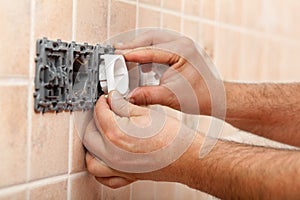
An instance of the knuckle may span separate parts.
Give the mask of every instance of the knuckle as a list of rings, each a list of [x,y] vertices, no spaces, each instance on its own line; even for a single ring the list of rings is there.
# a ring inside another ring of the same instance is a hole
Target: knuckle
[[[91,174],[94,174],[95,173],[97,168],[97,164],[95,160],[96,159],[91,159],[86,161],[87,169]]]

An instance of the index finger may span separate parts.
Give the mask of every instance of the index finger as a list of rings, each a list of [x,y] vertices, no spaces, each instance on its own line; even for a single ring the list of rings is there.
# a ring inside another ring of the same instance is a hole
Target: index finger
[[[129,62],[148,63],[154,62],[155,63],[165,64],[172,65],[176,63],[180,60],[180,56],[177,55],[170,52],[165,51],[157,48],[149,47],[145,47],[141,48],[138,48],[128,52],[125,55],[124,53],[125,60]]]
[[[119,50],[130,49],[138,48],[140,47],[151,46],[157,44],[169,42],[178,38],[180,36],[175,34],[175,32],[158,30],[150,30],[152,31],[148,31],[137,36],[134,40],[127,42],[114,44],[114,47]]]

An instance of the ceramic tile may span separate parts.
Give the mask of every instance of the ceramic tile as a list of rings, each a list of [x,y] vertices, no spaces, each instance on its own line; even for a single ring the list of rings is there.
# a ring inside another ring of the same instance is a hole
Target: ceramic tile
[[[300,27],[297,25],[295,25],[295,22],[299,22],[300,20],[300,14],[299,9],[300,11],[300,1],[296,0],[291,0],[283,1],[277,0],[278,2],[278,9],[283,13],[279,15],[278,19],[282,19],[283,20],[279,20],[280,26],[282,27],[282,31],[283,35],[287,37],[297,39],[299,42],[300,38]],[[271,3],[270,1],[270,7],[273,2]]]
[[[215,14],[216,0],[201,0],[200,3],[200,17],[202,17],[208,19],[215,19]]]
[[[30,21],[30,0],[25,0],[23,1],[10,1],[12,2],[2,1],[0,4],[0,14],[1,34],[0,41],[1,45],[0,52],[0,77],[5,76],[28,76],[29,51],[28,50],[29,43]]]
[[[199,22],[198,29],[198,35],[197,39],[200,45],[204,48],[208,55],[212,58],[214,57],[213,52],[214,54],[214,45],[215,31],[215,27],[211,25],[207,24],[206,24]]]
[[[266,46],[265,48],[266,52],[265,57],[266,63],[264,67],[260,69],[261,76],[261,80],[264,81],[279,81],[280,79],[280,65],[282,57],[283,52],[282,47],[282,43],[276,41],[270,40],[266,40],[265,42]]]
[[[102,196],[103,194],[102,198],[105,199],[123,200],[130,200],[130,186],[128,185],[120,188],[114,189],[104,186],[102,188],[103,191]]]
[[[72,177],[71,180],[71,195],[70,199],[75,200],[81,200],[83,199],[88,200],[92,200],[101,199],[101,194],[102,188],[101,184],[98,183],[93,176],[87,173],[82,176],[76,177]]]
[[[57,0],[53,1],[39,0],[35,0],[35,38],[47,37],[50,39],[60,39],[70,41],[72,38],[72,0]]]
[[[140,3],[143,3],[151,5],[160,6],[160,4],[161,0],[139,0]]]
[[[182,0],[163,0],[163,8],[170,10],[176,11],[180,12],[181,10],[181,6]]]
[[[37,200],[44,199],[42,200],[61,199],[67,199],[67,180],[66,180],[55,183],[51,183],[38,187],[32,188],[30,191],[30,200]]]
[[[156,192],[156,199],[172,200],[176,197],[174,197],[174,193],[176,189],[176,184],[174,183],[162,182],[158,182],[155,184]]]
[[[114,36],[114,35],[122,33],[122,32],[131,30],[135,28],[136,24],[136,5],[133,5],[113,0],[111,3],[111,7],[110,26],[110,36]]]
[[[22,191],[14,192],[7,194],[0,194],[0,200],[22,200],[26,199],[26,191],[24,190]]]
[[[69,125],[70,113],[66,112],[61,113],[49,113],[41,114],[33,113],[32,120],[31,155],[31,180],[66,173],[68,168],[68,143]]]
[[[144,8],[140,8],[139,11],[139,20],[138,27],[160,27],[160,12]],[[150,16],[152,17],[149,17]]]
[[[217,200],[219,199],[215,197],[206,193],[199,191],[195,190],[194,192],[196,197],[195,198],[195,199],[200,200],[209,200],[207,199],[212,200]]]
[[[238,0],[220,0],[219,3],[220,3],[219,12],[219,20],[222,22],[230,24],[238,25],[242,25],[242,13],[243,15],[242,8],[242,2],[244,1]]]
[[[76,28],[76,41],[79,42],[86,42],[94,44],[96,43],[100,43],[105,40],[107,39],[107,1],[99,0],[77,0],[77,5]]]
[[[183,34],[187,36],[188,37],[189,37],[195,41],[199,40],[198,39],[198,21],[194,20],[184,19]]]
[[[296,45],[289,44],[285,44],[281,46],[282,50],[281,59],[279,68],[280,76],[280,80],[287,81],[299,81],[300,68],[299,67],[299,56],[300,46]]]
[[[196,200],[197,194],[196,194],[194,189],[189,188],[188,186],[177,183],[176,182],[175,191],[173,192],[174,198],[172,199],[176,200],[187,199],[193,200]]]
[[[180,32],[180,25],[181,21],[180,16],[178,16],[166,13],[163,13],[163,28],[165,28],[170,29],[175,31]]]
[[[74,125],[73,133],[72,150],[72,162],[71,173],[73,173],[85,170],[86,169],[85,160],[85,150],[82,144],[82,138],[81,134],[78,133],[78,131]]]
[[[27,95],[28,95],[26,86],[0,86],[0,108],[1,112],[0,121],[0,157],[1,163],[0,168],[1,174],[0,183],[0,187],[2,187],[10,185],[24,182],[26,177],[27,140]]]
[[[216,29],[217,38],[216,36],[214,55],[214,60],[218,70],[222,77],[226,80],[237,80],[238,78],[239,68],[241,64],[241,59],[242,37],[241,33],[240,33],[233,31],[220,28]]]
[[[300,15],[299,11],[300,7],[300,2],[296,0],[292,0],[282,1],[281,0],[265,1],[256,0],[250,1],[244,0],[243,10],[244,20],[244,25],[249,28],[256,29],[260,31],[264,31],[268,32],[272,34],[281,35],[291,38],[300,39],[300,30],[299,26],[295,26],[295,22],[300,21]]]
[[[189,1],[185,1],[184,8],[184,13],[190,15],[199,16],[200,12],[200,1],[198,0],[187,0]]]
[[[260,38],[248,35],[244,35],[242,39],[242,43],[241,56],[241,64],[239,67],[239,72],[238,76],[239,80],[246,81],[259,81],[260,79],[261,68],[266,68],[266,46],[264,38]]]
[[[132,184],[132,200],[138,200],[142,199],[147,200],[151,200],[155,198],[155,182],[149,181],[139,181]]]

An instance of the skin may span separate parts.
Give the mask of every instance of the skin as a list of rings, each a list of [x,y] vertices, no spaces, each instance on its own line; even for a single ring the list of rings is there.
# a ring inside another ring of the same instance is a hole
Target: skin
[[[126,173],[114,170],[96,159],[90,154],[86,153],[86,160],[88,171],[95,176],[99,182],[113,188],[117,188],[131,183],[137,180],[148,180],[178,182],[208,193],[223,199],[297,199],[300,195],[300,152],[296,150],[286,150],[240,144],[219,140],[211,152],[203,158],[198,157],[199,149],[205,138],[198,133],[192,144],[180,158],[165,168],[149,173]],[[262,136],[288,144],[300,147],[300,83],[282,84],[245,84],[224,82],[226,92],[227,106],[226,121],[238,128]],[[209,93],[201,77],[188,72],[192,68],[186,60],[175,54],[160,51],[150,48],[139,48],[124,54],[126,60],[136,62],[151,62],[168,63],[173,68],[183,74],[203,99],[199,102],[202,112],[201,114],[210,115],[210,106]],[[136,105],[161,104],[180,110],[179,104],[169,90],[162,86],[138,88],[132,93],[129,100]],[[108,138],[113,134],[115,145],[123,146],[126,150],[134,152],[131,146],[135,141],[128,138],[124,141],[118,140],[122,135],[117,126],[110,126],[112,123],[110,119],[99,119],[104,127],[109,126],[109,131],[101,131]],[[109,96],[107,102],[103,99],[97,102],[96,108],[102,107],[101,111],[106,110],[116,114],[109,105]]]

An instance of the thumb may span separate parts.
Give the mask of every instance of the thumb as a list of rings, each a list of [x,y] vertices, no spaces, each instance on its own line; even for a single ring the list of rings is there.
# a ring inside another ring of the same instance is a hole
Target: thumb
[[[108,102],[112,111],[116,114],[121,117],[126,117],[135,116],[144,115],[146,111],[146,108],[140,107],[136,105],[134,105],[127,101],[118,91],[114,90],[108,94]]]
[[[137,105],[144,105],[159,104],[169,106],[168,104],[172,99],[174,95],[169,89],[163,86],[146,86],[142,87],[139,87],[133,90],[127,97],[130,100],[128,101]]]

